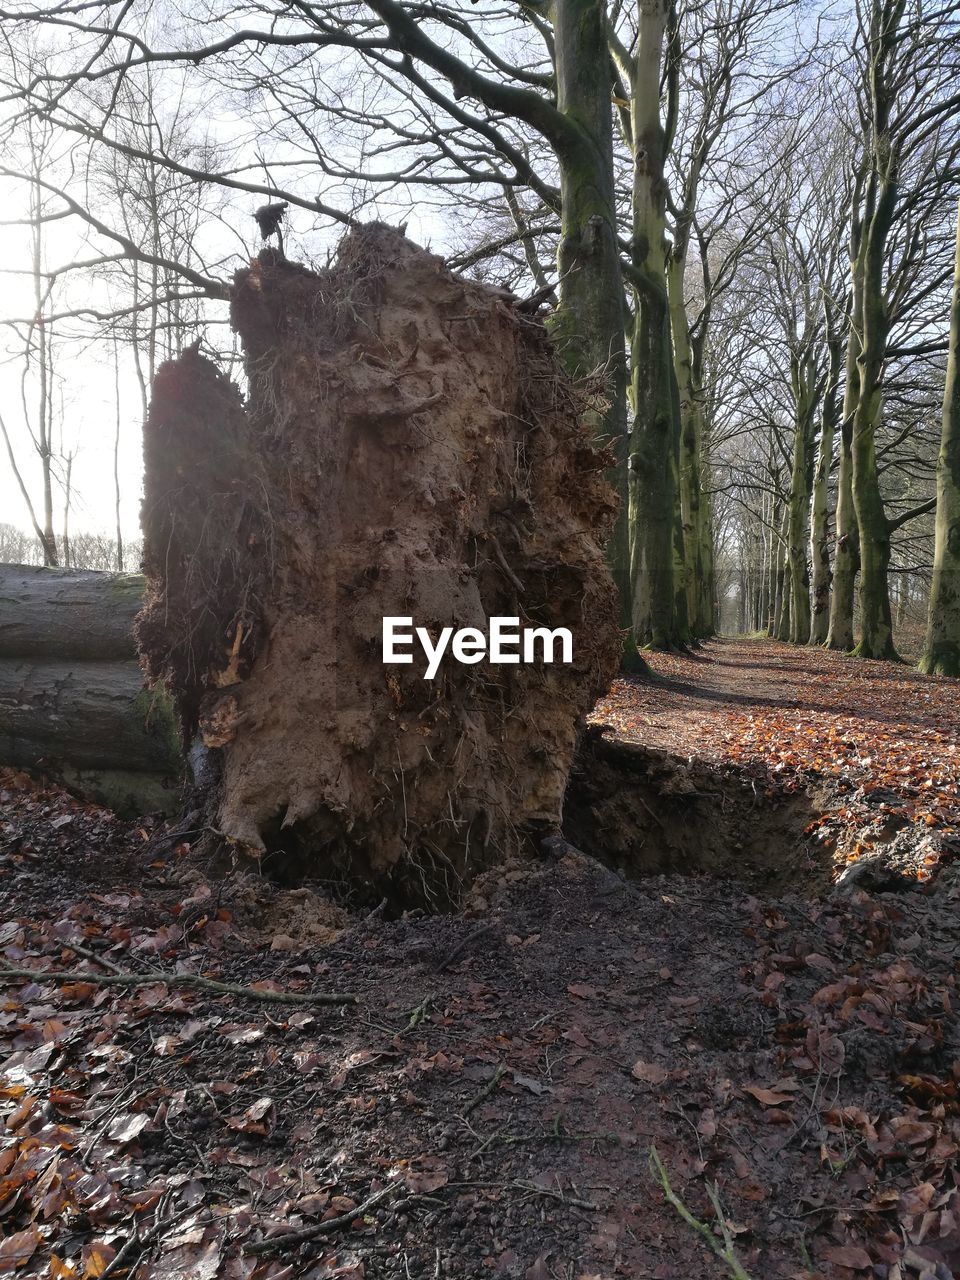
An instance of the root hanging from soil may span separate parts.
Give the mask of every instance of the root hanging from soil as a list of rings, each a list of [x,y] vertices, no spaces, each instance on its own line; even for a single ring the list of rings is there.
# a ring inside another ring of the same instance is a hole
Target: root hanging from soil
[[[523,851],[559,825],[562,799],[582,717],[611,679],[620,656],[614,592],[601,547],[615,512],[615,497],[602,475],[610,459],[591,445],[581,420],[597,392],[570,384],[559,369],[542,325],[490,289],[464,281],[392,228],[375,224],[350,232],[332,269],[316,274],[268,249],[235,279],[231,318],[243,344],[249,392],[246,403],[213,364],[189,353],[157,375],[147,434],[146,560],[151,592],[137,632],[148,672],[172,688],[187,736],[196,728],[222,759],[213,820],[225,837],[246,851],[276,853],[314,879],[344,879],[405,900],[449,905],[481,867]],[[572,664],[465,665],[447,658],[433,681],[425,680],[417,651],[412,666],[383,665],[380,641],[384,616],[411,618],[435,639],[442,627],[486,629],[493,616],[519,617],[521,627],[569,628],[573,637]]]

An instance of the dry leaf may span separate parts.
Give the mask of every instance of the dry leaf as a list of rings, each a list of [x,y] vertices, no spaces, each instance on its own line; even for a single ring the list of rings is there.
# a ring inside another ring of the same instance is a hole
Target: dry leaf
[[[849,1245],[845,1246],[831,1246],[820,1251],[820,1258],[836,1266],[841,1266],[857,1270],[864,1270],[872,1268],[872,1260],[866,1250],[860,1246]]]
[[[652,1085],[662,1084],[670,1075],[670,1071],[655,1063],[638,1060],[634,1065],[631,1071],[632,1076],[636,1079]]]
[[[9,1236],[0,1243],[0,1271],[14,1271],[24,1267],[29,1262],[42,1240],[41,1232],[35,1227],[31,1227],[25,1230]]]
[[[748,1093],[764,1106],[774,1107],[793,1102],[795,1098],[789,1094],[758,1086],[743,1086],[743,1091]]]

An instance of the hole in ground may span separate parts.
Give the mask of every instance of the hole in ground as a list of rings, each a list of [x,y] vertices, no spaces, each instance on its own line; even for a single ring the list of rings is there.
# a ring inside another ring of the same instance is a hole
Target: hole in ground
[[[578,753],[564,802],[564,837],[574,845],[632,879],[661,874],[707,875],[737,880],[755,891],[815,894],[827,891],[831,884],[831,848],[805,831],[824,809],[813,794],[801,791],[788,795],[770,795],[741,771],[700,760],[688,760],[646,747],[588,733]]]

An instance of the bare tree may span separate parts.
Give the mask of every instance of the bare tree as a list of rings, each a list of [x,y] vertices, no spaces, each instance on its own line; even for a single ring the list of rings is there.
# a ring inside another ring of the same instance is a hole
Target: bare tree
[[[958,224],[950,322],[950,341],[944,391],[941,447],[937,467],[936,538],[926,640],[921,666],[924,671],[960,677],[960,209],[958,209]]]

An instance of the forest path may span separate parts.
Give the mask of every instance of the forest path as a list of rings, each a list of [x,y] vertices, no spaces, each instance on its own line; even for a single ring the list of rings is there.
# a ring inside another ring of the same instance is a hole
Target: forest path
[[[384,919],[331,904],[320,885],[289,891],[247,871],[217,882],[180,846],[165,851],[152,824],[128,823],[8,770],[0,778],[0,1123],[0,1270],[27,1276],[200,1277],[206,1280],[477,1280],[721,1280],[734,1274],[669,1204],[648,1160],[655,1146],[673,1188],[721,1249],[723,1230],[750,1280],[948,1280],[960,1271],[960,1038],[957,1021],[960,887],[952,864],[926,880],[901,878],[897,892],[836,891],[765,898],[728,879],[670,874],[632,882],[580,855],[498,868],[476,883],[461,914]],[[654,657],[657,681],[619,683],[599,713],[676,780],[702,785],[703,769],[744,789],[757,814],[807,787],[810,769],[835,788],[836,817],[893,806],[899,831],[950,837],[937,815],[949,816],[949,706],[958,686],[773,645],[720,641],[691,658]],[[869,779],[872,757],[913,761],[883,803],[826,771],[844,759]],[[247,986],[239,996],[182,983],[179,973]],[[360,1003],[330,1007],[309,994],[354,991]],[[695,793],[676,793],[696,845]],[[258,1004],[254,985],[304,1001]],[[875,700],[858,721],[855,689],[867,687]],[[938,787],[923,787],[935,755]],[[717,824],[731,804],[721,787]],[[760,701],[734,700],[752,686]]]
[[[823,744],[823,751],[809,755],[808,768],[823,760],[839,729],[849,730],[854,744],[886,746],[893,740],[921,766],[931,751],[942,752],[956,771],[960,764],[960,681],[926,676],[907,665],[859,660],[845,654],[769,640],[740,638],[715,639],[689,655],[646,654],[654,679],[616,680],[610,694],[598,704],[593,720],[611,725],[617,735],[673,752],[718,760],[746,760],[773,752],[783,761],[786,749],[809,751],[811,742]],[[851,756],[834,761],[848,767]]]

